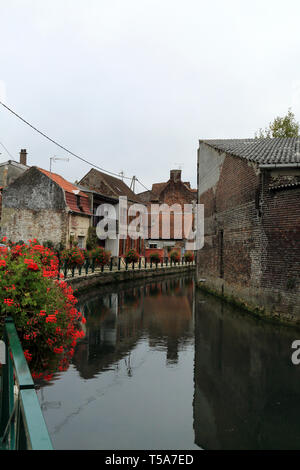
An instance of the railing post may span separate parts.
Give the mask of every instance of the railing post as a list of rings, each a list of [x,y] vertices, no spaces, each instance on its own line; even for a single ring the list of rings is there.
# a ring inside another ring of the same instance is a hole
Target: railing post
[[[120,267],[121,257],[118,257],[118,269],[120,272]]]
[[[139,258],[139,264],[138,265],[140,271],[141,269],[141,255]]]
[[[110,260],[110,271],[112,271],[113,259],[113,257],[111,257]]]
[[[145,270],[147,267],[147,258],[145,256]]]

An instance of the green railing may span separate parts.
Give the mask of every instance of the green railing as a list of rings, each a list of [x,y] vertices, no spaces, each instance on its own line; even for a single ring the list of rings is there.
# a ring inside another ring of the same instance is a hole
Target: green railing
[[[5,362],[2,366],[0,403],[0,450],[52,450],[53,448],[40,406],[31,374],[29,370],[17,332],[12,318],[6,318],[4,328],[5,358]]]

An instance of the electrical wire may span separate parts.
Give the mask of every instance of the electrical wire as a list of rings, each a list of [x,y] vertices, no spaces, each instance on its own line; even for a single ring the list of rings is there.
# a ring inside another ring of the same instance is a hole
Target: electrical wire
[[[93,163],[92,163],[76,154],[57,142],[53,139],[48,136],[43,132],[38,129],[23,118],[10,108],[2,102],[0,100],[0,104],[19,119],[48,140],[76,158],[80,160],[101,171],[117,177],[120,178],[120,174],[115,173],[104,169],[100,167]],[[132,177],[127,177],[129,176],[122,175],[122,178],[129,179],[127,180],[132,180]],[[148,190],[138,179],[136,179],[140,184]]]
[[[1,141],[0,144],[5,150],[9,156],[13,159],[14,158],[8,150]]]

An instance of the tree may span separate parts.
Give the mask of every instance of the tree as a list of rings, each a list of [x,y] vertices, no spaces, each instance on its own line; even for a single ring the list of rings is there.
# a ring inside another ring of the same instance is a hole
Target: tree
[[[260,128],[258,132],[255,134],[255,138],[276,138],[295,137],[299,137],[299,123],[295,120],[295,116],[290,107],[287,114],[287,115],[283,117],[276,117],[273,122],[269,123],[269,127],[264,130]]]

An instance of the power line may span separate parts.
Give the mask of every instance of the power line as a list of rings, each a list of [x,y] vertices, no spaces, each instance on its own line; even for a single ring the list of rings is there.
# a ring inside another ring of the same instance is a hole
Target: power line
[[[95,164],[94,164],[74,153],[62,145],[57,142],[53,139],[49,137],[44,133],[31,124],[23,118],[10,108],[0,101],[0,104],[19,119],[34,130],[47,139],[68,153],[86,163],[93,167],[97,168],[99,170],[114,176],[120,177],[120,175],[116,173],[111,172],[100,167]],[[132,180],[132,177],[129,177],[124,175],[121,177]]]
[[[1,141],[0,144],[5,150],[9,156],[13,159],[14,158],[8,150]]]

